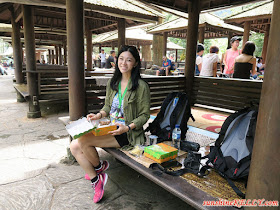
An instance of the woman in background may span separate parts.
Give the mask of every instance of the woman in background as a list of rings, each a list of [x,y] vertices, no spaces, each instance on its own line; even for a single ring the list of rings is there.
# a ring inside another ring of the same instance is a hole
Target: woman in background
[[[256,59],[253,55],[253,54],[255,50],[255,45],[253,42],[249,41],[244,45],[243,51],[242,49],[242,54],[236,57],[234,67],[234,71],[233,78],[248,79],[250,79],[250,74],[255,75],[256,73]]]

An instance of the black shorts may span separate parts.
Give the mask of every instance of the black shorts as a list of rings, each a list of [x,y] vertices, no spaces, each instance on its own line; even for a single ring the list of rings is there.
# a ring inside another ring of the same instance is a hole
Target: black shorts
[[[114,136],[121,148],[122,147],[126,145],[129,145],[129,142],[127,137],[127,133],[122,133],[124,134]]]

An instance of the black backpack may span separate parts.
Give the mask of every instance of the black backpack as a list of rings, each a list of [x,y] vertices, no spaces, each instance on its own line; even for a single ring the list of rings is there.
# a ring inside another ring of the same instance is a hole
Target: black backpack
[[[215,169],[221,176],[225,178],[233,189],[240,197],[245,198],[245,196],[235,185],[232,180],[236,180],[241,178],[246,179],[248,178],[254,139],[258,112],[256,107],[250,107],[238,111],[228,116],[222,126],[219,136],[215,142],[215,146],[210,146],[210,153],[204,157],[200,157],[200,153],[188,152],[188,157],[184,161],[185,168],[175,171],[157,166],[162,170],[170,175],[179,176],[185,173],[193,173],[201,177],[205,176],[209,173],[208,169]],[[201,159],[208,159],[205,165],[200,170],[199,168]]]
[[[185,139],[186,133],[188,128],[187,123],[190,117],[191,117],[194,122],[194,119],[191,112],[190,102],[186,93],[182,92],[172,92],[166,97],[161,106],[160,112],[157,115],[153,122],[149,124],[149,125],[145,131],[146,132],[150,131],[152,135],[157,135],[158,137],[157,143],[159,143],[163,141],[172,139],[172,132],[176,124],[180,124],[181,134],[181,139]]]

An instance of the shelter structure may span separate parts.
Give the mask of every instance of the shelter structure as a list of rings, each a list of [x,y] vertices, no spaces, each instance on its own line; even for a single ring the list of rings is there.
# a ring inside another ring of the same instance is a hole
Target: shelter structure
[[[247,199],[252,199],[279,200],[280,190],[279,186],[280,182],[279,176],[280,170],[279,162],[280,154],[278,151],[280,147],[279,137],[280,133],[280,110],[279,112],[280,102],[279,98],[280,92],[280,68],[279,70],[280,62],[279,58],[280,52],[280,28],[278,25],[280,21],[280,0],[274,0],[269,33],[271,38],[268,41],[268,45],[266,67],[266,73],[262,87],[258,118],[251,164],[249,177],[246,196]],[[233,1],[223,0],[176,0],[172,1],[168,0],[140,0],[148,4],[154,4],[177,10],[184,12],[188,12],[188,25],[187,38],[186,59],[185,72],[187,92],[190,94],[193,88],[196,49],[198,33],[200,12],[202,11],[237,5],[239,5],[257,1],[245,0],[237,0]]]
[[[69,88],[70,116],[72,120],[77,119],[85,114],[84,97],[84,71],[80,71],[84,68],[84,28],[87,45],[87,65],[88,69],[92,68],[92,34],[98,34],[118,29],[119,38],[118,43],[119,47],[125,44],[125,28],[131,26],[140,25],[144,23],[157,23],[160,13],[150,8],[144,8],[143,3],[134,1],[133,3],[125,0],[112,1],[82,0],[77,1],[71,0],[63,1],[65,0],[36,0],[32,1],[14,0],[9,1],[1,1],[0,6],[0,23],[12,24],[12,31],[7,30],[0,32],[0,36],[5,36],[12,37],[12,42],[14,50],[14,56],[16,83],[23,83],[22,64],[22,48],[21,39],[24,33],[24,46],[26,50],[26,67],[28,88],[28,92],[30,96],[28,117],[41,117],[39,101],[35,52],[35,45],[37,39],[39,44],[54,45],[55,50],[49,50],[49,57],[51,57],[52,63],[56,60],[56,64],[62,64],[62,45],[64,50],[64,64],[68,63]],[[69,58],[67,63],[67,57]]]
[[[153,41],[153,35],[146,32],[147,30],[147,26],[134,26],[136,27],[127,28],[126,31],[126,44],[130,45],[134,45],[138,47],[138,48],[142,47],[142,59],[143,57],[145,61],[152,61],[151,54],[152,47]],[[105,33],[97,36],[93,39],[93,45],[97,46],[96,45],[104,47],[112,47],[113,50],[117,44],[118,38],[118,34],[117,30],[112,32]],[[182,50],[186,49],[172,42],[167,42],[167,50],[175,50],[177,55],[177,50]]]
[[[247,10],[241,12],[233,15],[224,19],[225,22],[236,26],[243,27],[244,29],[243,42],[243,46],[249,39],[249,31],[251,30],[259,33],[263,33],[265,34],[263,46],[262,55],[264,61],[265,63],[267,50],[269,35],[269,33],[274,2],[270,0],[268,1],[262,2],[261,4],[247,9]]]
[[[243,28],[238,27],[228,24],[226,24],[223,20],[216,16],[212,14],[208,13],[202,13],[199,18],[199,32],[198,39],[200,43],[204,43],[204,39],[218,38],[222,38],[226,37],[229,41],[232,36],[237,35],[243,35]],[[162,35],[164,38],[171,37],[186,39],[188,26],[188,14],[183,13],[179,12],[180,17],[171,21],[165,22],[150,29],[148,32],[149,33]],[[170,10],[165,9],[169,12]]]

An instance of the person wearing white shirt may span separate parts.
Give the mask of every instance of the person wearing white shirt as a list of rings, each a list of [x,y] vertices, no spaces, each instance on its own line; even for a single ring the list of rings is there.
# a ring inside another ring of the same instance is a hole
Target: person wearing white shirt
[[[101,49],[101,54],[100,52],[99,57],[101,61],[101,68],[105,68],[106,62],[106,52],[105,54],[104,49]]]
[[[218,51],[219,53],[219,48],[215,46],[211,46],[210,49],[210,53],[204,56],[203,55],[202,67],[200,72],[200,76],[215,77],[216,77],[217,69],[217,64],[219,60]]]
[[[199,76],[201,70],[202,64],[202,56],[204,52],[204,47],[203,45],[199,43],[197,46],[197,52],[196,59],[195,72],[195,76]]]

